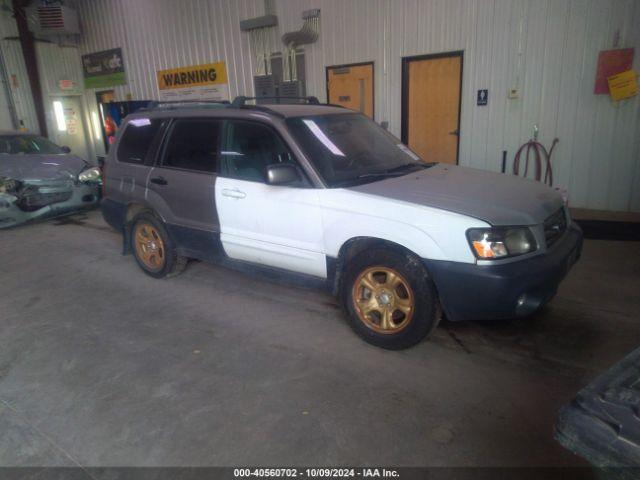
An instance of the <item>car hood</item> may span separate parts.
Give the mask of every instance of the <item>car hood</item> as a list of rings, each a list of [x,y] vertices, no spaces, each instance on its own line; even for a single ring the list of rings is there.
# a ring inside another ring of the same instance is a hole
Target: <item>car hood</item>
[[[551,188],[539,182],[510,175],[501,174],[472,168],[441,164],[437,164],[430,168],[409,174],[349,188],[351,190],[445,210],[473,217],[487,222],[492,225],[529,225],[540,224],[550,215],[562,207],[563,203],[561,196]]]
[[[0,176],[22,181],[33,180],[62,180],[75,179],[80,172],[85,169],[88,165],[86,161],[76,156],[66,155],[0,155]]]

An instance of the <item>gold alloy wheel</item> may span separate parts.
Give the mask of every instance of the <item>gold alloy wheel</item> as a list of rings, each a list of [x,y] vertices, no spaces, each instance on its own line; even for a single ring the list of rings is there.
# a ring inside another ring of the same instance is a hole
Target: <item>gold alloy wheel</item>
[[[136,224],[134,235],[134,242],[137,255],[142,262],[150,271],[157,272],[163,269],[165,262],[165,250],[163,241],[155,227],[149,223],[143,222]]]
[[[354,306],[360,320],[368,327],[379,333],[386,334],[395,334],[407,327],[411,322],[415,308],[415,302],[413,292],[407,281],[396,271],[388,267],[374,266],[366,269],[359,275],[354,283],[352,295]]]

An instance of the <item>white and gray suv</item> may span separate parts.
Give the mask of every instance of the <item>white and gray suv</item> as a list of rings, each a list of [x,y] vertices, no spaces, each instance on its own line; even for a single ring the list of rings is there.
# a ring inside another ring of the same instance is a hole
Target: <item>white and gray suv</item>
[[[402,143],[365,116],[340,107],[319,104],[313,97],[305,104],[248,105],[244,96],[229,104],[160,105],[127,117],[105,162],[103,212],[106,221],[123,233],[124,252],[131,252],[144,272],[158,279],[181,271],[190,257],[247,270],[263,270],[313,284],[323,284],[340,297],[352,328],[369,343],[391,349],[406,348],[420,341],[435,328],[443,312],[449,320],[504,319],[532,313],[552,298],[559,284],[581,253],[582,235],[557,193],[539,182],[452,165],[424,163]]]

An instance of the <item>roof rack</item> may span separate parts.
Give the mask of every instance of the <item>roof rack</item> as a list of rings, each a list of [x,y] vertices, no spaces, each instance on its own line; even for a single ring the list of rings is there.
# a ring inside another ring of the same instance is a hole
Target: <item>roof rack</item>
[[[284,97],[278,96],[252,97],[242,96],[237,96],[230,105],[231,108],[240,108],[244,106],[247,101],[254,100],[260,100],[269,99],[276,100],[277,105],[278,104],[282,103],[282,100],[286,101],[291,100],[305,100],[309,104],[319,105],[320,103],[317,97],[313,96],[288,96]]]
[[[215,108],[220,108],[228,105],[231,103],[226,100],[217,101],[211,100],[179,100],[175,101],[152,101],[142,110],[161,109],[176,109],[186,105],[187,106],[202,108],[212,107]]]

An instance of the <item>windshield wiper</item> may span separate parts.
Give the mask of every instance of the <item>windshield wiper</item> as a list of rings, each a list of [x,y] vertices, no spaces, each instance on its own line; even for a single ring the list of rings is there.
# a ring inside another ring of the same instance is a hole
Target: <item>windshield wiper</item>
[[[369,177],[374,177],[381,176],[386,177],[401,176],[405,174],[404,171],[410,168],[429,168],[436,164],[433,162],[431,163],[409,163],[400,165],[396,167],[378,172],[373,172],[362,174],[356,177],[358,179]]]
[[[391,169],[386,170],[385,172],[390,173],[394,172],[403,171],[409,168],[424,168],[424,169],[432,167],[435,163],[436,162],[425,163],[419,162],[421,163],[409,163],[398,166]]]

